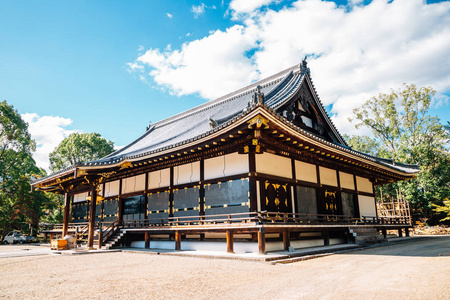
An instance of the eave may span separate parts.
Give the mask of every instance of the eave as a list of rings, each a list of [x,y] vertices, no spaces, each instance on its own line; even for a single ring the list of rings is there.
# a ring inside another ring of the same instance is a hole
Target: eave
[[[414,178],[417,172],[407,173],[382,164],[370,157],[324,140],[296,126],[264,105],[257,105],[222,125],[204,134],[169,147],[165,147],[147,153],[126,157],[111,164],[103,165],[94,163],[76,166],[36,181],[32,185],[39,190],[45,191],[60,192],[90,176],[103,178],[103,182],[125,177],[170,165],[176,165],[203,158],[216,156],[219,148],[234,147],[252,138],[249,122],[254,119],[259,117],[267,121],[269,129],[264,129],[267,136],[271,136],[284,145],[298,150],[302,153],[307,152],[322,161],[337,162],[363,169],[380,174],[383,180],[374,184],[383,184],[389,182]]]

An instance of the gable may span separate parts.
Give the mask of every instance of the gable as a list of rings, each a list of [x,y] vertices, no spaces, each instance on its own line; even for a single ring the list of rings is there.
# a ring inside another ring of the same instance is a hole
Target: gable
[[[313,90],[311,92],[309,78],[304,80],[296,95],[276,110],[277,112],[285,117],[295,125],[322,138],[327,141],[337,144],[347,145],[343,139],[332,124],[319,99]]]

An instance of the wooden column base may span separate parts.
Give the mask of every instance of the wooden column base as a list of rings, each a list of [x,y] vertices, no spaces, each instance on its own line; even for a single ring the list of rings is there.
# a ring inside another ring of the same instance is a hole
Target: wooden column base
[[[405,228],[405,236],[407,237],[411,236],[409,234],[409,228]]]
[[[258,239],[258,244],[259,254],[266,254],[266,245],[265,232],[264,232],[261,230],[259,230],[257,235]]]
[[[284,250],[289,250],[290,244],[290,234],[289,230],[285,230],[282,235],[283,235],[283,242]]]
[[[323,231],[322,233],[324,240],[324,246],[329,246],[330,244],[329,231],[327,230]]]
[[[398,230],[398,236],[401,237],[403,236],[403,233],[401,228],[399,229]]]
[[[144,247],[148,249],[150,246],[150,236],[148,232],[145,232],[145,245]]]
[[[382,229],[383,238],[386,239],[387,239],[387,230],[386,229]]]
[[[176,231],[175,234],[175,250],[181,250],[181,233],[178,231]]]
[[[234,253],[234,245],[233,232],[229,231],[226,231],[227,250],[227,253]]]

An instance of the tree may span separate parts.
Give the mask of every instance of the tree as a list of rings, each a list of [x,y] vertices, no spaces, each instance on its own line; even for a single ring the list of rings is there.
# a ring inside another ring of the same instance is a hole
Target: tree
[[[432,217],[432,204],[441,205],[444,199],[450,196],[450,157],[448,149],[448,143],[450,139],[449,125],[445,126],[441,124],[438,118],[429,115],[429,108],[435,92],[431,87],[424,87],[417,89],[416,85],[405,85],[398,91],[391,90],[390,94],[381,94],[368,100],[361,108],[354,109],[354,119],[349,120],[355,122],[356,129],[365,126],[371,128],[375,140],[370,140],[352,137],[349,141],[358,150],[374,149],[374,142],[379,144],[378,156],[395,159],[400,162],[419,165],[421,169],[416,180],[396,183],[391,185],[391,191],[400,189],[407,200],[411,202],[415,212],[427,218]],[[354,142],[359,140],[359,144]]]
[[[382,150],[378,141],[374,139],[367,136],[358,136],[354,135],[354,136],[345,135],[343,136],[349,146],[354,150],[367,154],[374,156],[382,157],[383,155]]]
[[[99,159],[113,152],[114,150],[114,143],[104,138],[98,133],[73,133],[63,140],[54,151],[50,153],[50,169],[54,172],[68,167],[80,162],[84,162]]]
[[[435,207],[434,210],[434,211],[438,213],[442,213],[446,216],[444,218],[439,221],[450,221],[450,199],[445,199],[443,202],[444,205],[440,206],[441,205],[432,205]]]
[[[0,215],[0,235],[4,235],[8,230],[17,229],[27,232],[38,227],[40,217],[44,214],[42,207],[50,207],[55,204],[43,193],[31,191],[30,181],[32,176],[40,176],[45,175],[45,171],[37,167],[31,154],[35,147],[35,143],[28,132],[28,125],[22,119],[12,105],[8,105],[6,101],[0,102]]]

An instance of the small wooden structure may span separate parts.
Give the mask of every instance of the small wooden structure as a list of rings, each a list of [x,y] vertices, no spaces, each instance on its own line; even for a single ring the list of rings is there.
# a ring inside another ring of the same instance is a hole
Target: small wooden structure
[[[217,99],[148,126],[142,136],[123,148],[99,160],[80,163],[34,182],[33,187],[38,190],[65,194],[64,222],[61,233],[65,235],[69,229],[69,223],[88,222],[88,247],[94,247],[94,235],[99,241],[98,247],[122,244],[146,247],[165,247],[180,249],[189,244],[200,248],[219,239],[227,243],[226,251],[232,252],[243,245],[258,245],[258,252],[299,247],[320,243],[327,244],[351,240],[350,229],[354,232],[361,226],[377,228],[409,228],[409,219],[377,215],[374,186],[412,178],[419,170],[417,166],[397,163],[391,160],[370,156],[353,150],[347,145],[327,114],[314,88],[307,63],[303,62],[263,80]]]

